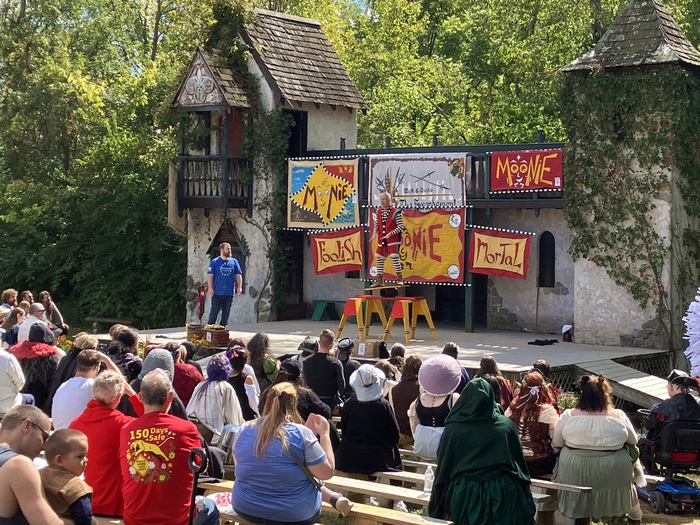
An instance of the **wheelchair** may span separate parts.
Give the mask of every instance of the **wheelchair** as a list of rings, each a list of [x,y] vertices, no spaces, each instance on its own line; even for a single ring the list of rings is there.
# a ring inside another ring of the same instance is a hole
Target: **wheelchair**
[[[640,498],[649,501],[652,513],[671,513],[679,511],[694,511],[700,515],[700,489],[695,482],[680,474],[700,473],[700,422],[675,421],[664,424],[658,444],[652,451],[653,460],[659,467],[659,473],[664,477],[662,481],[650,482],[646,488],[635,487]]]

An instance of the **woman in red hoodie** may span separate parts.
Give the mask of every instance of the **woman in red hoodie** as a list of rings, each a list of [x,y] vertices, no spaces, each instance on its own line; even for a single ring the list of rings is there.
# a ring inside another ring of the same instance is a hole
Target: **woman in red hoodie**
[[[123,394],[127,394],[134,410],[139,416],[143,415],[144,408],[139,397],[127,383],[119,372],[108,370],[98,375],[95,379],[93,387],[93,398],[81,415],[74,419],[69,428],[81,431],[87,436],[89,444],[88,463],[84,473],[85,482],[93,488],[92,510],[94,515],[121,517],[123,513],[122,478],[119,474],[120,470],[119,450],[120,432],[123,425],[135,419],[120,412],[116,408]]]

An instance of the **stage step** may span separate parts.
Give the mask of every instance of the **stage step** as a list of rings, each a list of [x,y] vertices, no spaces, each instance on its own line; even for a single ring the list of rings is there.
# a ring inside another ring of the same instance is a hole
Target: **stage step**
[[[663,379],[617,363],[611,360],[607,359],[575,364],[582,374],[604,375],[613,388],[613,395],[617,397],[643,407],[648,408],[668,397],[666,386],[668,381]]]

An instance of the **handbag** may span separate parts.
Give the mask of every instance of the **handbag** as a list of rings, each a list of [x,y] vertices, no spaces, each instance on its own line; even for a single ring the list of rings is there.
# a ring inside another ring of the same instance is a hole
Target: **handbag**
[[[325,481],[319,480],[315,478],[308,468],[301,460],[293,450],[289,449],[288,451],[294,460],[312,484],[319,490],[325,485]]]

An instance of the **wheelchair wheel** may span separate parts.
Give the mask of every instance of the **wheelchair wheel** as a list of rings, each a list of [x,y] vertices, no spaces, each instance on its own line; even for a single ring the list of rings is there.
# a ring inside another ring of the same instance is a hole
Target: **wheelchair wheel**
[[[666,504],[665,497],[663,493],[658,491],[654,491],[651,495],[650,502],[650,506],[652,513],[657,514],[665,512]]]

